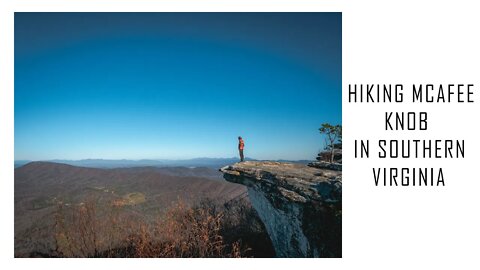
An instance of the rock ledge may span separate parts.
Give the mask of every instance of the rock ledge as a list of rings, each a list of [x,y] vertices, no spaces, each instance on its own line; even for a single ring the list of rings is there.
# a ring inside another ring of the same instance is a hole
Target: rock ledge
[[[342,175],[341,171],[315,168],[300,164],[265,161],[247,161],[223,167],[219,170],[224,173],[224,178],[228,181],[241,184],[247,186],[250,199],[254,207],[265,225],[273,244],[278,257],[341,257],[341,201]]]

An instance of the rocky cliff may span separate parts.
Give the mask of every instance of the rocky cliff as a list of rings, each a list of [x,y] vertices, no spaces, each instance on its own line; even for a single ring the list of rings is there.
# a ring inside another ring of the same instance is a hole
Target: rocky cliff
[[[220,169],[227,181],[242,184],[247,186],[250,199],[254,207],[265,225],[274,246],[277,257],[341,257],[341,194],[342,180],[341,171],[316,168],[298,164],[279,162],[257,161],[247,161],[227,166]]]

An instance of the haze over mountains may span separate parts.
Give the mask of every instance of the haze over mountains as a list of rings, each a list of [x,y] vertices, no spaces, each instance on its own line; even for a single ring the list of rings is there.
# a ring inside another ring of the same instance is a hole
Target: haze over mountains
[[[178,160],[170,159],[145,159],[137,160],[121,159],[117,160],[107,159],[93,159],[71,160],[56,159],[54,160],[44,160],[50,162],[66,164],[76,166],[96,168],[112,168],[135,167],[144,167],[148,166],[157,167],[205,167],[218,169],[224,166],[238,162],[239,158],[235,157],[227,158],[208,158],[204,157],[202,158],[198,158]],[[33,161],[27,160],[15,160],[15,169]],[[286,160],[276,160],[279,161],[285,161],[297,163],[307,164],[310,160],[300,160],[296,161]],[[244,160],[257,160],[248,157]]]

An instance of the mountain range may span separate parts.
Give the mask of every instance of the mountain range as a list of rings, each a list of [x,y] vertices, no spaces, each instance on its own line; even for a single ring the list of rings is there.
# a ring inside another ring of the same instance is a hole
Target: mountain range
[[[51,245],[53,222],[56,210],[60,205],[67,210],[93,199],[99,210],[105,211],[113,206],[119,211],[126,213],[133,213],[147,219],[165,211],[179,200],[190,205],[206,198],[221,201],[228,201],[245,193],[247,189],[243,186],[227,182],[221,178],[221,174],[217,169],[205,167],[196,168],[178,167],[163,167],[103,168],[89,168],[49,162],[31,162],[15,169],[14,198],[15,226],[15,256],[19,257],[28,256],[32,251],[48,252]],[[86,164],[93,165],[112,166],[121,164],[125,166],[133,164],[126,162],[104,162],[82,161]]]
[[[224,166],[238,162],[239,158],[235,157],[227,158],[212,158],[200,157],[202,158],[182,159],[177,160],[173,159],[143,159],[137,160],[121,159],[117,160],[109,159],[93,159],[71,160],[56,159],[52,160],[44,160],[47,162],[60,163],[75,166],[95,168],[119,168],[142,167],[150,166],[153,167],[195,167],[220,168]],[[31,162],[30,160],[15,160],[15,169]],[[306,160],[299,160],[295,161],[289,160],[276,160],[278,161],[299,163],[306,164],[312,161]],[[254,161],[257,159],[249,158],[244,159]]]

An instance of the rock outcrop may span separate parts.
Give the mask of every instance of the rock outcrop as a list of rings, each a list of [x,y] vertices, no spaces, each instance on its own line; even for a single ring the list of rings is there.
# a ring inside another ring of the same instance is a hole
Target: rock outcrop
[[[279,162],[257,161],[246,161],[221,168],[227,181],[241,184],[247,186],[250,200],[264,223],[274,246],[277,257],[341,257],[341,191],[342,183],[340,171],[321,169],[298,164]]]
[[[340,163],[332,163],[324,161],[315,161],[317,162],[312,162],[308,163],[308,166],[320,169],[326,169],[330,170],[341,171],[342,169],[342,164]]]
[[[333,153],[333,161],[336,163],[342,163],[342,145],[340,144],[336,144]],[[319,152],[318,156],[315,158],[319,161],[323,161],[330,162],[331,160],[332,151],[330,149],[326,149],[326,150]]]

